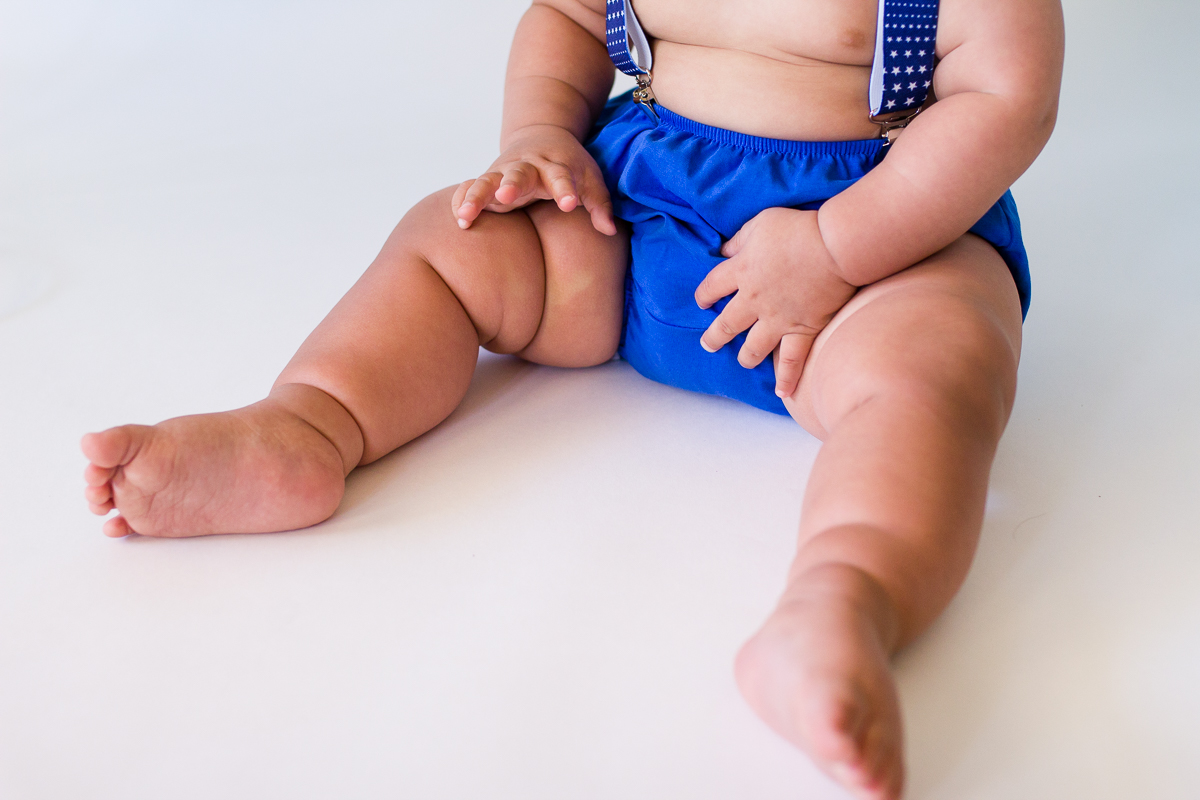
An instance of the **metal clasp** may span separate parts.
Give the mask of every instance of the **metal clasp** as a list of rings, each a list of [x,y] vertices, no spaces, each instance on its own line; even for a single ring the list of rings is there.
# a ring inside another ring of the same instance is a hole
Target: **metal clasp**
[[[658,117],[654,107],[657,101],[651,86],[652,79],[648,71],[635,76],[637,86],[632,95],[633,100],[644,108],[654,119],[657,123]]]
[[[869,116],[870,121],[880,127],[881,138],[885,140],[885,147],[890,146],[899,136],[903,130],[923,109],[919,108],[915,111],[901,111]]]

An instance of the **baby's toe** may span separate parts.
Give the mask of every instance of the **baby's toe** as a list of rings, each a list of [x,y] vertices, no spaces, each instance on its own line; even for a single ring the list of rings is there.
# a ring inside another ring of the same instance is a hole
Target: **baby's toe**
[[[900,795],[903,783],[903,767],[900,743],[891,727],[885,724],[871,723],[864,735],[861,742],[850,747],[855,754],[850,760],[830,763],[829,772],[834,778],[857,797],[866,800],[896,800]]]
[[[86,487],[84,492],[85,498],[91,505],[102,505],[112,500],[112,489],[110,483],[105,483],[101,485],[90,485]]]
[[[99,468],[110,469],[127,464],[133,459],[150,433],[151,428],[139,425],[128,425],[109,429],[99,433],[88,433],[81,441],[81,448],[85,456]]]
[[[129,525],[123,517],[117,516],[105,522],[103,529],[103,534],[111,538],[121,538],[134,533],[133,529]]]
[[[852,765],[856,768],[861,766],[864,758],[863,743],[872,720],[872,710],[866,699],[848,682],[841,680],[818,680],[809,684],[798,698],[793,713],[793,726],[814,757],[826,764]]]
[[[107,468],[101,467],[93,463],[89,463],[84,471],[84,477],[85,483],[92,487],[106,485],[112,478],[116,472],[115,468]]]
[[[98,516],[105,516],[116,507],[111,500],[107,502],[99,504],[89,502],[88,505],[90,512]]]
[[[891,800],[900,796],[904,777],[902,746],[898,735],[899,727],[885,724],[872,725],[863,746],[863,768],[864,784],[872,793],[867,796]]]

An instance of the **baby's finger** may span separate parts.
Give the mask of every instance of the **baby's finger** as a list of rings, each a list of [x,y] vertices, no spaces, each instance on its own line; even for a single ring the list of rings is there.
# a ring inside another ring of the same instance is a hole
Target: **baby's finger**
[[[577,188],[571,172],[565,165],[554,162],[550,162],[540,168],[543,182],[561,211],[568,212],[574,210],[578,205],[579,201]]]
[[[459,226],[465,229],[472,223],[493,199],[497,188],[502,177],[501,173],[491,172],[478,177],[467,190],[463,201],[458,210]]]
[[[614,236],[618,231],[615,223],[615,219],[613,209],[611,202],[606,202],[600,205],[596,205],[592,206],[588,209],[590,214],[592,224],[595,229],[605,235],[610,236]]]
[[[456,219],[459,217],[459,209],[466,196],[467,191],[474,183],[475,179],[470,179],[461,183],[456,189],[452,197],[451,204],[451,210]]]
[[[520,162],[505,171],[499,187],[494,194],[497,202],[505,205],[512,204],[535,191],[540,177],[536,168],[526,162]]]
[[[758,217],[756,216],[750,220],[737,231],[734,236],[725,242],[720,249],[720,253],[727,258],[735,256],[744,246],[747,239],[752,231]]]
[[[783,336],[779,346],[779,354],[775,364],[776,380],[776,394],[782,398],[789,397],[795,393],[805,364],[816,335],[800,333],[791,333]]]
[[[468,189],[463,202],[463,207],[474,206],[477,211],[486,207],[492,200],[503,176],[498,172],[491,172],[480,175]]]
[[[727,260],[720,263],[709,272],[695,291],[694,297],[699,307],[705,309],[709,308],[722,298],[734,293],[738,290],[737,265],[731,260]]]
[[[748,369],[752,369],[758,366],[773,351],[780,341],[780,334],[761,319],[750,328],[745,341],[739,352],[738,359],[740,365]]]
[[[753,325],[757,320],[757,314],[747,305],[739,302],[736,295],[702,335],[700,343],[703,349],[711,353],[715,353],[727,344],[740,333]]]
[[[581,184],[582,202],[589,213],[594,228],[601,233],[611,236],[617,234],[612,202],[606,186],[598,173],[594,175],[589,171],[584,174]]]

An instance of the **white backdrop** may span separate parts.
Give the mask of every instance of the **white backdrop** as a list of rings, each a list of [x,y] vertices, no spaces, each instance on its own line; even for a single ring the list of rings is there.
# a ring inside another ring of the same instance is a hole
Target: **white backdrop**
[[[818,444],[786,419],[647,383],[622,364],[569,373],[486,356],[465,407],[437,431],[353,477],[340,514],[308,532],[186,541],[105,540],[82,502],[78,437],[87,430],[245,404],[261,397],[297,344],[360,273],[404,210],[424,194],[479,172],[495,155],[504,58],[522,3],[0,0],[0,798],[603,798],[838,798],[843,796],[745,710],[731,681],[731,655],[771,607],[792,548],[799,501]],[[914,798],[1193,799],[1200,730],[1200,422],[1200,276],[1193,236],[1200,207],[1194,48],[1200,9],[1192,0],[1068,0],[1069,56],[1060,128],[1047,151],[1016,189],[1033,260],[1034,292],[1016,412],[997,461],[980,555],[962,593],[936,627],[899,659]]]

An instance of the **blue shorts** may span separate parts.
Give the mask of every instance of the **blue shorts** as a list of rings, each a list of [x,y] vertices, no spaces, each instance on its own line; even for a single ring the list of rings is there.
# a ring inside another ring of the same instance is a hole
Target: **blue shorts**
[[[736,358],[745,333],[713,355],[700,348],[700,337],[728,300],[706,310],[698,307],[693,294],[704,277],[723,259],[718,249],[755,215],[771,206],[815,209],[865,175],[876,162],[883,140],[804,142],[757,137],[696,123],[657,105],[658,123],[626,94],[609,101],[586,144],[604,175],[617,216],[632,225],[631,264],[626,276],[624,321],[619,354],[644,376],[675,387],[736,399],[778,414],[788,413],[775,392],[774,368],[769,358],[755,369],[742,368]],[[1029,303],[1030,277],[1015,204],[1009,192],[970,230],[997,248],[1012,272],[1025,313]]]

